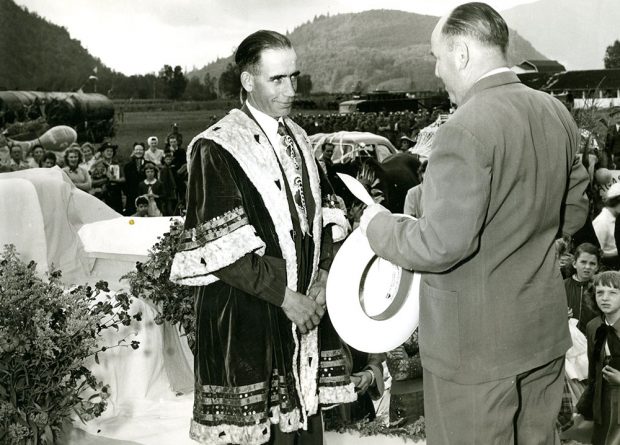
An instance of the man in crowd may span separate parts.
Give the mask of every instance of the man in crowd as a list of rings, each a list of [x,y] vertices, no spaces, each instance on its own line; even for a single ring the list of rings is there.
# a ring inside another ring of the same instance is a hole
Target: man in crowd
[[[587,172],[575,158],[579,136],[575,122],[564,106],[550,95],[525,87],[507,67],[508,27],[500,15],[485,3],[470,3],[459,6],[439,21],[432,34],[431,47],[436,60],[435,74],[442,80],[457,111],[437,130],[423,184],[423,216],[416,221],[392,215],[376,203],[365,211],[360,224],[375,253],[407,269],[421,271],[419,339],[423,369],[427,442],[431,445],[470,444],[560,444],[555,428],[564,384],[564,354],[571,344],[566,317],[566,297],[553,244],[560,232],[572,234],[584,224],[589,206],[584,194],[588,181]]]
[[[14,144],[14,145],[10,147],[10,158],[11,156],[10,166],[13,171],[24,170],[30,168],[28,164],[24,159],[23,151],[22,147],[18,144]]]
[[[183,147],[183,136],[181,132],[180,134],[179,128],[177,123],[173,123],[171,127],[171,132],[167,135],[166,140],[167,145],[172,143],[170,141],[172,137],[174,137],[179,147]]]
[[[326,273],[331,257],[331,230],[322,230],[322,202],[318,169],[305,132],[289,118],[299,73],[296,54],[287,37],[272,31],[259,31],[245,38],[234,54],[246,100],[241,110],[234,110],[191,142],[188,148],[189,157],[188,204],[183,242],[171,268],[171,280],[196,287],[196,321],[195,398],[190,437],[204,443],[237,443],[322,444],[322,427],[318,402],[335,403],[356,400],[344,367],[344,354],[329,324],[320,323],[324,313]]]
[[[613,168],[612,163],[614,164],[616,169],[620,168],[620,109],[615,109],[610,113],[611,122],[608,128],[606,138],[605,150],[607,154],[609,168]]]
[[[319,163],[325,174],[329,176],[333,162],[332,158],[334,153],[334,145],[329,142],[325,142],[323,145],[321,159],[320,157]]]

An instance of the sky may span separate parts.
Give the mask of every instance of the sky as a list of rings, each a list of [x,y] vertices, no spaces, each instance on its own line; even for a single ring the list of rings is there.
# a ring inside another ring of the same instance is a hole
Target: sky
[[[334,14],[375,9],[395,9],[440,17],[465,0],[216,0],[15,0],[16,3],[58,25],[65,27],[73,38],[78,40],[93,56],[97,57],[107,66],[126,75],[156,73],[166,64],[174,66],[179,65],[185,70],[200,68],[219,57],[228,57],[245,36],[259,29],[271,29],[282,33],[289,31],[321,14]],[[499,11],[534,0],[486,0]]]

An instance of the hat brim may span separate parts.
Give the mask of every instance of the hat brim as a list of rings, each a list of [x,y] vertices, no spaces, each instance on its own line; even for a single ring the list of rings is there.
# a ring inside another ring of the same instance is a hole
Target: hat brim
[[[374,292],[370,295],[363,294],[366,278],[370,275],[369,270],[377,264],[377,256],[372,250],[367,239],[357,228],[342,245],[332,264],[328,278],[326,292],[327,307],[332,324],[343,341],[360,351],[371,353],[387,352],[403,344],[417,328],[419,320],[419,302],[420,274],[406,270],[392,264],[388,263],[398,275],[400,279],[396,286],[391,282],[396,274],[390,273],[384,283],[378,283],[386,292]],[[376,306],[378,301],[381,311],[369,315],[365,307]],[[367,297],[373,298],[374,302],[362,302]],[[372,283],[372,288],[377,290],[377,283]]]

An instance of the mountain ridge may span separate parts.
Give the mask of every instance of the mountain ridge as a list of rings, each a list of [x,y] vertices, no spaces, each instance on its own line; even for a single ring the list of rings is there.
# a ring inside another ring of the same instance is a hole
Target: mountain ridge
[[[314,91],[339,92],[350,92],[360,85],[367,91],[378,89],[424,90],[442,89],[441,81],[434,76],[434,59],[430,53],[430,37],[439,17],[394,10],[379,9],[354,13],[339,14],[331,16],[321,15],[299,26],[287,34],[298,54],[299,67],[302,73],[311,75]],[[511,44],[509,50],[509,60],[511,64],[519,63],[524,59],[548,59],[517,33],[511,30]],[[188,77],[204,77],[207,73],[217,78],[233,60],[232,56],[216,60],[200,69],[187,72]]]

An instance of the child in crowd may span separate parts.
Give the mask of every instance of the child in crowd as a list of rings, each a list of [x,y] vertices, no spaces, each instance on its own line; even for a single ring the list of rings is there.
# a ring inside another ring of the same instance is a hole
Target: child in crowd
[[[577,406],[577,411],[587,419],[594,421],[592,439],[592,445],[613,445],[620,444],[620,424],[618,420],[620,413],[620,308],[620,271],[606,271],[595,276],[593,282],[595,290],[594,299],[597,307],[602,312],[602,316],[594,319],[589,322],[586,329],[588,344],[588,358],[589,362],[588,385]]]
[[[43,157],[42,160],[42,167],[45,168],[51,168],[57,165],[57,158],[55,153],[51,152],[46,152]]]
[[[104,161],[100,159],[94,163],[91,167],[90,173],[91,179],[91,188],[89,193],[101,200],[105,202],[107,198],[108,188],[109,179],[107,173],[108,167]]]
[[[585,335],[587,323],[598,315],[587,303],[587,296],[588,292],[592,292],[592,279],[594,275],[598,270],[600,263],[600,250],[595,246],[589,243],[584,243],[579,245],[575,251],[574,258],[572,264],[576,272],[570,277],[565,279],[564,283],[567,295],[568,313],[569,318],[574,318],[578,320],[577,328]]]
[[[178,203],[177,196],[177,191],[176,180],[174,172],[173,161],[174,161],[172,152],[168,151],[164,155],[162,166],[159,172],[159,180],[162,185],[164,195],[161,197],[162,209],[161,209],[164,216],[170,216],[174,215]]]
[[[146,162],[143,168],[144,173],[146,178],[139,185],[139,189],[140,195],[145,195],[148,199],[148,216],[161,216],[160,204],[158,203],[164,192],[162,184],[157,178],[157,168],[152,162]]]
[[[164,155],[164,151],[158,148],[158,138],[155,136],[150,136],[147,140],[148,145],[148,149],[145,151],[144,156],[145,161],[149,161],[153,163],[158,167],[161,166],[162,160]]]
[[[148,213],[149,201],[147,197],[143,196],[140,196],[135,199],[135,204],[136,212],[131,216],[140,217],[149,217]]]

